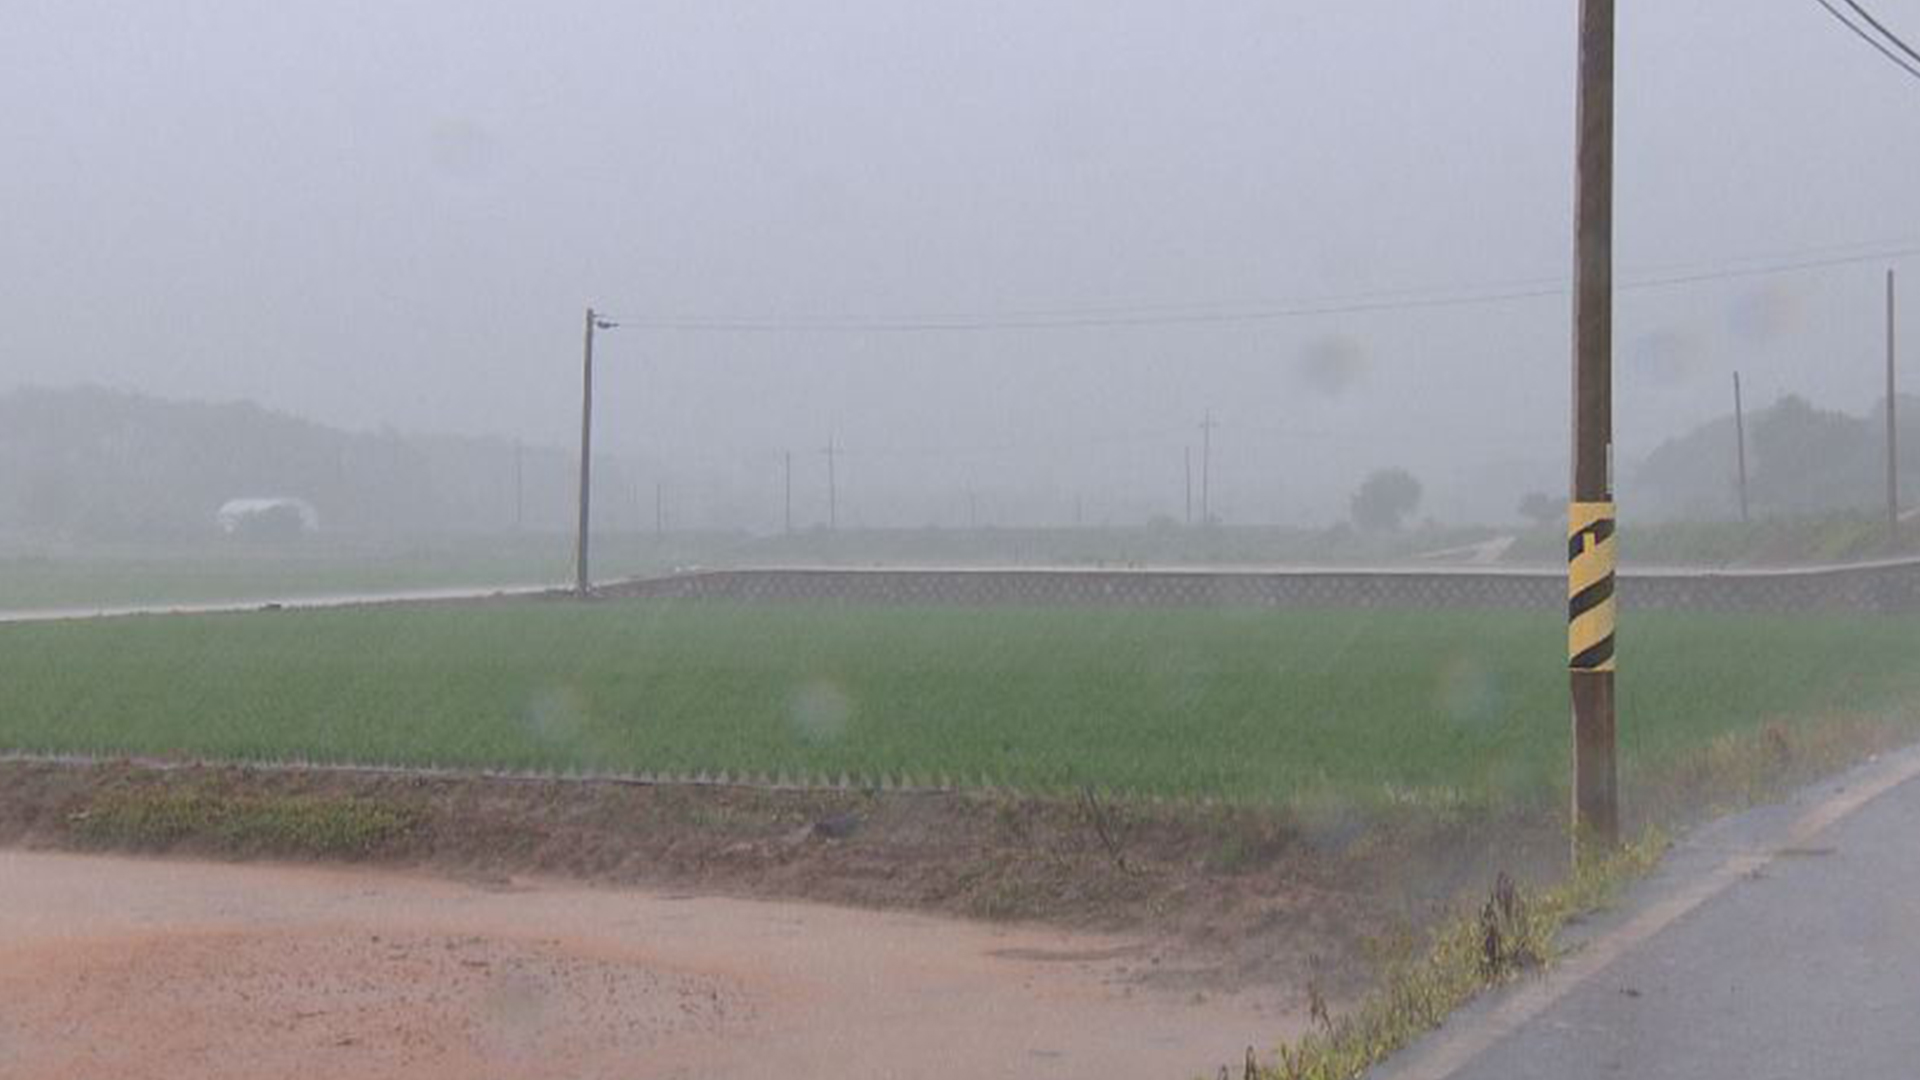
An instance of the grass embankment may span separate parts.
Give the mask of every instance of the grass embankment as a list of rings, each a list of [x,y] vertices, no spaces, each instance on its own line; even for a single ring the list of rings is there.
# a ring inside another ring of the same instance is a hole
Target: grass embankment
[[[514,602],[481,605],[140,618],[0,627],[0,747],[13,750],[655,772],[714,772],[981,782],[1047,792],[1079,788],[1313,808],[1411,802],[1439,808],[1545,797],[1563,782],[1567,722],[1559,617],[1548,613],[767,607],[720,604]],[[1790,732],[1824,717],[1880,712],[1920,689],[1920,617],[1778,617],[1643,613],[1630,618],[1622,645],[1622,742],[1630,775],[1709,750],[1718,739],[1773,723]]]
[[[1534,892],[1523,891],[1502,874],[1480,912],[1456,918],[1434,928],[1424,952],[1405,945],[1399,955],[1386,958],[1377,987],[1336,1020],[1316,991],[1310,992],[1310,1019],[1316,1027],[1297,1040],[1280,1046],[1278,1064],[1266,1069],[1249,1059],[1244,1080],[1353,1080],[1442,1023],[1454,1011],[1482,992],[1550,963],[1559,949],[1559,935],[1568,923],[1607,904],[1621,886],[1652,868],[1667,847],[1663,834],[1652,832],[1603,857],[1589,860],[1555,886]]]
[[[394,537],[319,536],[281,545],[210,539],[159,546],[11,546],[0,550],[0,610],[273,599],[377,591],[561,583],[572,579],[573,542],[567,534],[518,534]],[[1451,549],[1497,536],[1496,527],[1428,527],[1364,534],[1343,525],[1321,529],[1251,526],[1193,528],[1164,525],[1143,527],[811,530],[760,538],[729,532],[596,533],[594,567],[597,580],[658,574],[683,566],[845,565],[1221,566],[1426,564],[1416,558],[1423,552]],[[1920,552],[1913,528],[1904,550],[1890,548],[1883,516],[1858,514],[1739,522],[1632,522],[1622,528],[1627,566],[1755,566],[1845,562]],[[1503,563],[1557,569],[1565,558],[1564,530],[1558,525],[1522,531]]]
[[[1841,564],[1920,554],[1919,527],[1908,527],[1902,545],[1891,542],[1884,514],[1845,513],[1839,514],[1759,519],[1753,522],[1715,521],[1623,522],[1620,535],[1622,557],[1629,569],[1635,566],[1682,567],[1776,567]],[[1564,528],[1557,526],[1524,531],[1504,556],[1509,563],[1556,565],[1565,555]]]
[[[388,591],[571,582],[574,539],[566,534],[518,533],[395,537],[320,535],[275,544],[214,537],[156,545],[13,544],[0,550],[0,611],[271,599]],[[1172,526],[1006,529],[815,529],[757,539],[733,532],[595,533],[593,568],[597,580],[662,574],[688,565],[1072,565],[1306,563],[1348,564],[1403,560],[1415,552],[1487,538],[1491,529],[1421,530],[1361,535],[1349,529],[1316,530],[1272,527],[1177,528]]]
[[[1424,552],[1453,548],[1494,538],[1501,531],[1492,527],[1423,525],[1400,530],[1361,532],[1343,524],[1325,528],[1248,525],[1183,526],[1166,521],[1155,525],[1106,525],[1079,527],[891,528],[808,530],[752,540],[727,554],[738,565],[959,565],[1113,566],[1364,565],[1405,562]]]

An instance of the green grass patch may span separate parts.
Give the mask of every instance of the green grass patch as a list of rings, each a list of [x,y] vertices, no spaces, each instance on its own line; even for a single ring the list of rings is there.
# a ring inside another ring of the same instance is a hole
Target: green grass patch
[[[1385,801],[1441,807],[1552,795],[1564,781],[1567,721],[1561,623],[1555,612],[879,608],[647,602],[529,603],[141,618],[0,627],[0,747],[13,750],[592,770],[936,778],[1050,791],[1096,789],[1308,807]],[[1726,733],[1823,716],[1886,710],[1920,689],[1920,618],[1843,615],[1796,617],[1629,613],[1622,638],[1621,733],[1627,768],[1672,760]]]
[[[1782,566],[1844,563],[1920,554],[1909,529],[1906,543],[1896,546],[1890,541],[1884,513],[1855,512],[1755,519],[1751,524],[1737,521],[1631,521],[1621,525],[1620,540],[1627,569],[1639,566]],[[1510,562],[1554,566],[1565,554],[1564,529],[1557,526],[1524,530],[1504,558]]]
[[[188,842],[236,854],[268,854],[350,858],[371,856],[404,838],[417,824],[416,815],[404,809],[359,799],[270,796],[228,796],[200,790],[144,789],[104,793],[70,819],[71,828],[82,842],[103,847],[163,850]]]
[[[1310,1011],[1317,1028],[1280,1049],[1280,1061],[1274,1069],[1248,1069],[1249,1080],[1352,1080],[1443,1022],[1452,1012],[1483,991],[1553,961],[1560,932],[1571,919],[1603,907],[1622,884],[1645,873],[1656,863],[1668,844],[1662,834],[1652,832],[1603,858],[1590,859],[1559,885],[1536,892],[1521,890],[1502,877],[1479,912],[1451,920],[1433,931],[1426,951],[1408,950],[1390,960],[1377,988],[1337,1021],[1317,992],[1310,993]]]

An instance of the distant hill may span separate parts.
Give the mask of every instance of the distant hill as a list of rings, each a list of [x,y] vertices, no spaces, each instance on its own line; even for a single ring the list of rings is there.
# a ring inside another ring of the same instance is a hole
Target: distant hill
[[[1746,417],[1750,508],[1755,517],[1787,517],[1850,511],[1877,511],[1885,501],[1885,426],[1883,405],[1862,416],[1818,408],[1804,398],[1791,395]],[[1652,519],[1730,520],[1739,516],[1735,422],[1728,414],[1664,442],[1650,454],[1622,487],[1636,516]],[[1920,397],[1902,394],[1898,403],[1902,506],[1920,504]]]
[[[366,533],[488,530],[565,527],[572,456],[556,450],[527,448],[518,465],[522,501],[516,506],[516,452],[511,440],[344,431],[248,403],[176,401],[95,387],[60,388],[25,387],[0,395],[0,533],[110,540],[150,540],[192,537],[214,531],[214,513],[228,498],[293,495],[317,507],[323,531]]]

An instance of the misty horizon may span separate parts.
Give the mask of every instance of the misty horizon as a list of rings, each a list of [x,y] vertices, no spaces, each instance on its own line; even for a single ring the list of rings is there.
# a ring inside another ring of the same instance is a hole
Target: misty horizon
[[[679,10],[576,3],[532,15],[459,6],[290,5],[266,21],[224,4],[173,14],[120,5],[29,5],[0,51],[16,165],[0,182],[8,318],[0,321],[0,385],[96,383],[169,397],[249,401],[346,428],[496,435],[565,448],[576,438],[580,310],[590,303],[626,323],[600,340],[598,449],[692,484],[776,485],[785,452],[811,477],[829,435],[844,449],[848,491],[891,492],[888,508],[850,500],[850,517],[962,521],[970,491],[1003,520],[1176,513],[1203,416],[1213,414],[1212,504],[1225,520],[1332,521],[1368,472],[1404,465],[1427,484],[1426,512],[1449,521],[1507,513],[1515,491],[1565,488],[1573,11],[1506,0],[1380,18],[1368,10],[1228,4],[1177,13],[1153,7],[857,5],[803,15],[768,5]],[[1755,407],[1791,393],[1858,414],[1881,395],[1882,274],[1913,261],[1920,149],[1909,88],[1813,6],[1717,3],[1622,13],[1617,441],[1623,463],[1729,409],[1729,374],[1739,368]],[[670,329],[658,325],[743,320],[752,328]],[[1840,109],[1888,137],[1863,144]]]
[[[155,540],[205,530],[207,514],[225,500],[287,496],[322,512],[327,532],[570,532],[577,507],[577,448],[488,435],[336,427],[251,402],[168,399],[96,386],[61,388],[23,386],[0,392],[0,450],[19,467],[0,479],[0,533],[46,531],[49,498],[59,505],[84,476],[109,532],[146,529]],[[1141,492],[1133,501],[1007,485],[934,490],[875,487],[863,467],[889,458],[862,448],[836,445],[833,493],[824,454],[804,452],[743,459],[733,471],[672,470],[659,461],[595,452],[595,529],[613,532],[709,531],[771,534],[827,528],[834,519],[850,530],[1203,526],[1208,520],[1205,462],[1183,455],[1171,489]],[[1751,462],[1762,515],[1861,510],[1875,505],[1882,477],[1883,405],[1857,416],[1790,394],[1775,403],[1746,403]],[[1624,464],[1620,497],[1638,519],[1724,521],[1737,515],[1733,418],[1730,412],[1663,439],[1648,457]],[[1504,486],[1513,476],[1481,475],[1479,498],[1470,504],[1434,503],[1424,475],[1412,472],[1422,494],[1401,524],[1458,528],[1505,527],[1533,516],[1521,499],[1557,501],[1550,489]],[[1323,517],[1231,517],[1216,505],[1210,517],[1219,525],[1316,529],[1353,522],[1350,491],[1338,511]],[[1910,500],[1920,470],[1920,396],[1902,394],[1902,489]],[[211,450],[255,463],[224,480],[186,464]]]

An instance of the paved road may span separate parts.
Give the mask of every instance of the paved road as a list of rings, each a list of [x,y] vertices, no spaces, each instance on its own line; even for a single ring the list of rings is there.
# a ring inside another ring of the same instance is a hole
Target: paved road
[[[554,587],[538,585],[505,585],[501,586],[459,587],[287,596],[272,596],[206,601],[156,602],[139,604],[0,610],[0,624],[148,615],[217,613],[258,610],[271,604],[286,608],[324,608],[374,604],[478,599],[502,596],[538,594]]]
[[[1920,756],[1908,750],[1810,790],[1791,803],[1721,822],[1689,840],[1621,909],[1596,926],[1561,971],[1478,1004],[1378,1074],[1393,1080],[1505,1080],[1524,1077],[1749,1080],[1772,1078],[1920,1076]]]

